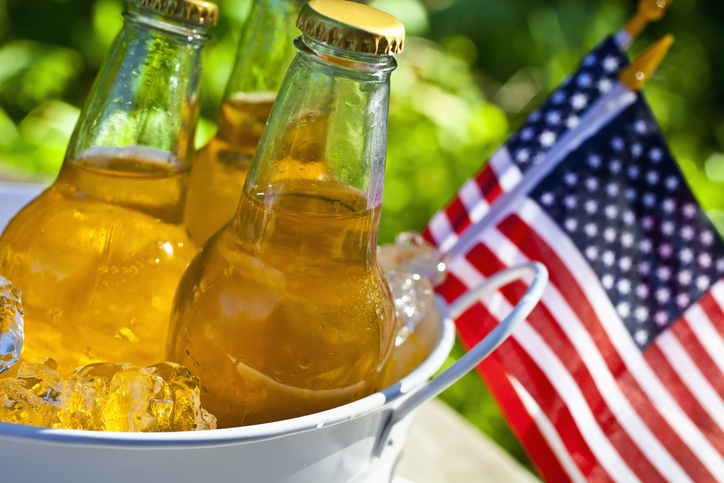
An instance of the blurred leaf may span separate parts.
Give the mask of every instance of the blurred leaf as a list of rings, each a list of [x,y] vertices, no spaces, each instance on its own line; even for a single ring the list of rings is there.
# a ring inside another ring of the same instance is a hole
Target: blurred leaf
[[[398,18],[404,24],[407,35],[418,36],[425,34],[429,28],[429,24],[427,11],[423,5],[417,0],[374,0],[368,5],[386,12]]]
[[[83,59],[79,54],[71,49],[49,45],[31,41],[12,41],[0,47],[0,103],[8,110],[13,109],[12,114],[23,111],[28,112],[39,104],[53,98],[60,98],[68,88],[78,77],[83,67]]]

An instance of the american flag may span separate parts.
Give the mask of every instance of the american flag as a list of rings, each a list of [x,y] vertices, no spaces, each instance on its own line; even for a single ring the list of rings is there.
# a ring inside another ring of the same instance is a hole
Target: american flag
[[[660,481],[683,482],[724,481],[724,244],[689,190],[645,101],[640,95],[605,126],[582,141],[529,190],[506,203],[505,216],[467,240],[449,264],[449,278],[438,291],[450,302],[500,269],[536,260],[548,266],[551,279],[540,304],[501,347],[478,368],[508,419],[546,481]],[[492,203],[520,182],[529,166],[550,161],[539,156],[549,148],[543,134],[550,131],[557,139],[578,126],[552,122],[577,116],[575,96],[581,91],[590,105],[602,80],[616,81],[604,64],[626,61],[609,40],[586,59],[581,68],[509,142],[495,153],[484,171],[462,187],[452,204],[432,218],[425,236],[453,253],[460,237],[486,217]],[[473,346],[504,318],[528,286],[520,281],[485,297],[455,320],[464,345]],[[591,84],[582,92],[578,79],[589,71]],[[516,155],[527,148],[526,162]]]
[[[461,187],[456,198],[443,210],[439,212],[432,218],[423,236],[445,250],[456,244],[459,234],[482,219],[487,213],[491,205],[500,195],[513,189],[522,178],[523,173],[550,150],[561,137],[578,126],[580,120],[599,98],[608,93],[615,85],[620,68],[629,63],[614,37],[609,37],[584,58],[578,71],[553,93],[542,106],[531,114],[524,125],[502,146],[492,154],[484,168]]]

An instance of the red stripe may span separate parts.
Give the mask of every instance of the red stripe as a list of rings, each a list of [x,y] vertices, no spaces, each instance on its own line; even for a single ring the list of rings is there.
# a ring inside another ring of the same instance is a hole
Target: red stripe
[[[543,261],[549,270],[550,281],[564,297],[592,338],[609,369],[614,376],[621,390],[653,434],[657,437],[672,456],[695,481],[714,481],[711,475],[656,409],[628,371],[614,345],[612,344],[585,295],[566,265],[557,255],[524,221],[514,215],[502,222],[500,228],[508,237],[529,259]]]
[[[513,431],[524,446],[531,460],[538,470],[544,481],[567,483],[571,481],[552,450],[514,389],[507,374],[494,357],[487,357],[478,367],[478,372],[497,402],[506,420]],[[480,341],[484,335],[477,329],[482,329],[484,325],[474,322],[478,317],[477,313],[467,317],[472,323],[462,325],[459,335],[464,347],[468,350]],[[470,310],[481,312],[480,317],[491,317],[482,305],[478,304]]]
[[[647,362],[656,369],[658,377],[681,408],[696,425],[720,454],[724,454],[724,433],[688,389],[666,359],[661,350],[656,344],[651,344],[644,352],[644,356]]]
[[[606,472],[602,470],[590,449],[578,430],[568,408],[555,396],[556,392],[546,377],[514,340],[510,338],[490,356],[499,362],[525,387],[557,429],[566,428],[566,433],[562,439],[566,448],[581,471],[591,481],[611,481]],[[458,319],[458,326],[462,337],[466,340],[477,340],[482,333],[487,333],[498,324],[481,304],[476,304]],[[538,467],[545,465],[546,461],[533,456],[536,449],[529,440],[522,439]]]
[[[459,198],[455,198],[445,209],[445,213],[452,227],[457,234],[461,233],[469,226],[471,222],[466,211],[464,206]]]
[[[425,240],[433,245],[437,246],[437,244],[434,239],[430,231],[429,227],[426,227],[422,234],[422,235]]]
[[[483,196],[490,205],[500,197],[503,193],[502,189],[495,174],[487,164],[484,169],[474,178],[477,185],[478,185]]]
[[[460,199],[458,193],[441,211],[447,216],[447,217],[456,234],[460,234],[468,228],[471,224],[469,217]],[[492,169],[487,165],[477,174],[473,178],[479,187],[482,195],[489,204],[496,200],[503,192]],[[433,236],[428,227],[423,233],[423,237],[428,241],[436,245]]]
[[[724,338],[724,312],[722,308],[710,293],[709,293],[698,302],[707,315],[713,326],[722,338]]]
[[[436,287],[436,292],[442,296],[446,300],[447,304],[450,304],[469,289],[469,288],[452,273],[449,272],[444,283]]]
[[[542,305],[538,305],[528,317],[528,322],[543,339],[574,379],[602,431],[632,471],[640,478],[647,481],[665,481],[661,475],[623,428],[608,406],[577,351],[550,312]],[[483,274],[487,277],[497,271],[506,267],[486,245],[479,244],[468,253],[467,257],[474,266],[486,265]],[[517,303],[528,288],[523,282],[517,282],[502,288],[501,292],[511,304]]]
[[[706,349],[700,342],[691,329],[688,320],[682,317],[679,321],[672,325],[669,330],[677,339],[703,375],[719,395],[724,395],[724,375],[718,368]],[[704,297],[712,297],[708,293]]]

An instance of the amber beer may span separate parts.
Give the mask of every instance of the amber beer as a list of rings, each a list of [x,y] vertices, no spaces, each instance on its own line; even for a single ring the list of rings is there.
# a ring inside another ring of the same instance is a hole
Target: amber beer
[[[216,417],[226,417],[226,425],[251,424],[299,416],[319,408],[333,407],[381,389],[378,371],[389,355],[389,342],[394,336],[390,321],[394,321],[388,290],[379,271],[368,266],[370,248],[376,246],[376,227],[379,221],[379,207],[367,210],[365,197],[346,187],[326,187],[322,190],[309,181],[300,180],[268,209],[263,198],[245,193],[240,203],[238,220],[220,235],[189,268],[176,299],[185,304],[177,307],[175,315],[191,309],[194,320],[215,321],[208,324],[196,323],[187,317],[172,338],[183,350],[173,355],[202,377],[202,384],[215,399],[204,398],[204,403]],[[240,397],[245,407],[243,420],[230,419],[241,408],[236,405]],[[200,280],[197,294],[192,280]]]
[[[0,270],[22,289],[26,321],[26,330],[23,359],[34,360],[53,355],[65,374],[76,367],[102,359],[116,361],[163,360],[161,340],[167,335],[166,322],[176,285],[195,251],[182,224],[181,209],[188,172],[176,172],[167,164],[168,153],[149,150],[111,148],[90,150],[73,161],[66,160],[56,182],[13,219],[0,240]]]
[[[222,101],[218,132],[195,156],[193,169],[186,206],[186,226],[198,245],[203,244],[211,235],[232,218],[238,206],[242,188],[275,98],[275,93],[255,93],[230,98]]]
[[[57,180],[11,221],[0,238],[0,271],[20,289],[25,309],[25,339],[23,360],[51,357],[59,363],[59,374],[66,375],[81,365],[99,361],[121,361],[146,366],[162,361],[173,293],[184,270],[195,252],[182,221],[196,126],[201,57],[207,26],[216,22],[216,5],[198,0],[131,0],[124,24],[100,70],[76,126]]]
[[[394,342],[396,320],[393,301],[378,264],[376,252],[383,184],[389,77],[396,64],[391,55],[401,50],[404,29],[397,19],[365,5],[337,0],[313,0],[302,9],[298,23],[304,35],[295,41],[297,55],[281,88],[253,161],[234,220],[211,238],[195,258],[182,278],[174,303],[169,341],[169,358],[189,367],[201,380],[202,404],[218,418],[219,428],[261,423],[309,414],[351,402],[383,388]]]
[[[249,17],[242,32],[233,69],[227,85],[219,116],[217,133],[196,155],[192,171],[186,207],[186,224],[194,242],[200,246],[234,216],[238,206],[245,180],[272,106],[287,69],[294,56],[292,41],[298,34],[294,24],[300,9],[306,0],[255,0]]]

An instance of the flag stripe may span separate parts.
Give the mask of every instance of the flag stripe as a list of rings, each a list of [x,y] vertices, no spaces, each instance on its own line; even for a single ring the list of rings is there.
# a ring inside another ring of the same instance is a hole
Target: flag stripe
[[[587,459],[588,467],[580,469],[592,481],[615,481],[628,482],[639,481],[602,431],[574,380],[552,350],[548,347],[543,339],[525,320],[518,326],[506,348],[515,352],[514,359],[524,361],[525,366],[512,373],[528,388],[522,377],[534,378],[536,383],[533,387],[540,387],[544,382],[551,385],[545,398],[536,398],[537,402],[550,403],[542,407],[546,414],[558,416],[556,421],[559,426],[573,424],[577,426],[587,446],[595,459]],[[512,308],[509,303],[498,303],[501,312],[493,315],[500,321]],[[560,417],[573,419],[570,423],[561,422]],[[590,464],[597,461],[603,471]],[[566,434],[565,442],[569,442],[570,434]],[[560,408],[560,402],[565,406]]]
[[[489,209],[489,205],[483,196],[483,192],[481,191],[481,187],[477,184],[475,179],[470,179],[462,186],[458,193],[458,196],[468,215],[468,222],[476,223],[482,219]],[[461,230],[455,230],[459,232]]]
[[[724,342],[714,325],[713,320],[720,320],[724,319],[724,311],[718,306],[716,301],[713,297],[714,291],[722,282],[717,282],[709,293],[697,304],[701,310],[692,312],[692,317],[687,317],[688,324],[702,346],[705,347],[707,352],[714,362],[719,370],[724,374]]]
[[[604,357],[611,373],[615,374],[619,386],[651,430],[679,463],[693,479],[711,478],[707,470],[699,463],[691,450],[673,430],[667,421],[648,399],[623,363],[615,348],[602,328],[586,298],[566,265],[550,247],[546,247],[545,243],[519,219],[514,219],[519,227],[506,226],[504,231],[515,236],[515,241],[524,253],[532,259],[545,259],[551,274],[551,285],[564,288],[560,291],[565,293],[574,310],[589,332],[599,351]]]
[[[724,374],[718,370],[715,362],[705,347],[701,344],[699,340],[691,329],[692,321],[696,323],[698,315],[706,317],[699,304],[695,304],[686,311],[681,320],[671,326],[670,331],[678,340],[678,341],[699,370],[718,395],[724,395]]]
[[[580,429],[578,437],[582,437],[590,451],[597,456],[599,462],[614,479],[620,481],[633,481],[638,479],[628,467],[602,430],[574,379],[558,358],[555,351],[549,347],[528,321],[524,321],[511,336],[516,341],[515,348],[516,358],[521,358],[523,353],[527,352],[527,368],[520,371],[514,371],[513,375],[521,381],[531,378],[533,373],[532,365],[538,366],[535,372],[541,375],[535,379],[535,385],[529,386],[524,383],[527,389],[537,395],[536,401],[550,417],[560,416],[562,409],[560,405],[561,400],[565,405],[567,417],[573,418],[575,426],[565,426]],[[488,311],[496,320],[501,321],[512,309],[512,304],[499,292],[484,295],[483,300]],[[495,263],[489,263],[486,275],[496,272],[498,268]],[[590,468],[580,468],[585,473],[594,472],[597,481],[602,475]],[[455,272],[465,262],[459,261],[450,270]],[[495,260],[495,256],[491,254],[485,260]],[[569,448],[574,453],[581,450]],[[571,437],[567,434],[566,441]]]
[[[571,482],[580,483],[584,483],[586,480],[573,459],[567,451],[563,442],[555,427],[519,381],[511,376],[510,378],[511,386],[520,399],[527,412],[532,415],[534,421],[538,429],[545,437],[549,446]],[[561,480],[547,478],[547,481],[561,481]]]
[[[556,391],[548,378],[517,343],[512,335],[491,356],[498,360],[509,369],[509,374],[517,378],[535,398],[546,415],[557,427],[563,426],[569,428],[563,441],[570,455],[576,455],[575,460],[582,466],[579,470],[591,480],[592,475],[596,475],[595,481],[610,481],[610,477],[602,471],[587,442],[581,433],[581,428],[576,425],[569,409],[560,398],[555,397]],[[491,294],[486,294],[483,298],[483,304],[475,304],[472,309],[458,319],[461,325],[479,325],[483,333],[487,333],[495,327],[499,320],[495,313],[502,312],[502,317],[508,303],[498,292]],[[512,360],[516,362],[511,365],[505,363]],[[606,477],[600,480],[602,473]],[[466,318],[470,321],[465,323]]]
[[[437,246],[441,247],[444,245],[453,245],[457,239],[457,237],[445,211],[441,210],[433,216],[428,225],[429,232],[432,239]]]
[[[485,167],[474,179],[489,208],[503,193],[503,189],[499,183],[493,168],[489,160]]]
[[[712,480],[707,471],[698,461],[692,452],[676,434],[650,401],[645,396],[637,383],[626,368],[607,335],[603,330],[585,296],[565,264],[552,249],[545,244],[523,221],[516,217],[512,218],[500,225],[526,256],[533,260],[546,260],[551,278],[550,284],[556,287],[561,287],[560,292],[565,294],[573,310],[595,344],[597,352],[603,356],[611,374],[615,374],[618,385],[650,429],[680,465],[693,478],[701,478],[706,475]],[[678,474],[665,472],[666,476]]]
[[[724,434],[707,412],[702,402],[691,392],[678,373],[673,369],[659,345],[653,343],[643,355],[651,367],[656,367],[661,382],[666,388],[677,405],[686,415],[688,422],[696,421],[701,426],[707,428],[706,432],[701,433],[710,443],[709,447],[719,451],[720,457],[724,448]],[[685,375],[685,377],[694,377],[694,375]],[[658,337],[665,336],[662,332]],[[680,365],[685,361],[678,361]]]
[[[527,452],[545,481],[566,483],[571,482],[578,483],[585,480],[565,448],[557,433],[553,436],[549,432],[552,424],[542,413],[539,407],[536,411],[531,405],[525,405],[517,391],[513,388],[511,379],[494,357],[487,357],[477,368],[479,373],[500,406],[502,412],[515,434],[523,443]],[[479,319],[492,317],[479,302],[469,309],[457,319],[456,323],[461,341],[466,350],[478,343],[487,333]]]
[[[724,282],[720,281],[713,285],[710,292],[718,307],[719,311],[724,314]],[[724,319],[720,318],[712,318],[711,321],[716,323],[712,325],[717,331],[719,333],[720,337],[724,338]]]
[[[522,179],[522,173],[512,160],[507,147],[503,146],[495,151],[488,160],[488,164],[493,172],[502,192],[508,192],[518,185]],[[488,198],[489,203],[494,201]]]
[[[459,234],[463,231],[470,225],[470,221],[464,205],[459,197],[457,197],[446,207],[445,212],[448,220],[455,233]]]
[[[667,475],[671,481],[690,481],[683,470],[661,444],[658,439],[649,429],[636,412],[617,384],[599,351],[581,322],[554,283],[550,283],[546,288],[541,304],[536,308],[528,319],[534,327],[548,343],[571,373],[588,400],[590,408],[595,408],[598,421],[609,437],[613,436],[617,449],[639,476],[648,475],[648,480],[663,479],[660,475]],[[511,253],[518,248],[498,230],[488,229],[482,239],[488,248],[484,253],[476,254],[472,250],[468,257],[476,256],[476,260],[495,257],[490,249]],[[503,262],[508,266],[531,261],[524,254],[518,252]],[[510,286],[502,290],[510,292],[508,299],[512,302],[516,302],[528,287],[522,286],[515,293]]]
[[[676,402],[644,357],[621,322],[614,308],[600,284],[596,275],[576,247],[542,209],[534,201],[526,200],[519,212],[520,218],[533,228],[545,243],[557,253],[558,257],[567,260],[566,265],[589,301],[598,320],[633,377],[646,395],[684,442],[717,480],[724,481],[724,460]]]
[[[676,337],[671,331],[667,330],[659,335],[654,342],[663,355],[669,362],[681,381],[688,389],[698,402],[720,429],[724,429],[724,402],[698,368],[692,359]],[[721,452],[724,447],[723,442],[724,433],[719,431],[715,440],[712,435],[706,433],[710,440]],[[691,419],[697,419],[696,415]]]

